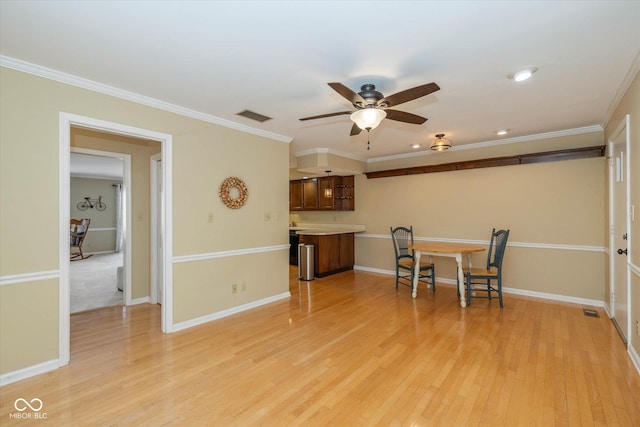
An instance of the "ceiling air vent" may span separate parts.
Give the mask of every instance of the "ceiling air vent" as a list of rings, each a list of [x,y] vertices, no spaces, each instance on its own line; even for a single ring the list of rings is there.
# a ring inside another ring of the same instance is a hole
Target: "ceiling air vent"
[[[264,122],[271,119],[271,118],[249,110],[244,110],[235,114],[242,116],[246,118],[260,122]]]

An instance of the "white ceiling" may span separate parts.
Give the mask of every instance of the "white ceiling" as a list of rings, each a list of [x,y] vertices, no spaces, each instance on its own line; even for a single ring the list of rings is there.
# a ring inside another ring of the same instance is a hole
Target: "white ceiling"
[[[624,85],[637,72],[640,53],[640,1],[523,1],[501,2],[477,1],[297,1],[219,1],[57,2],[1,0],[0,5],[0,53],[3,59],[19,60],[181,107],[206,117],[214,117],[292,139],[290,155],[323,148],[364,160],[411,153],[410,143],[428,144],[436,133],[445,133],[455,146],[500,140],[494,130],[511,128],[508,138],[605,125]],[[442,90],[393,108],[429,118],[424,125],[412,125],[386,120],[370,134],[372,151],[366,151],[366,132],[350,138],[351,123],[347,115],[303,122],[298,118],[353,109],[349,103],[326,84],[339,81],[357,92],[362,84],[372,83],[385,95],[435,81]],[[538,72],[528,82],[516,83],[506,76],[528,66],[538,67]],[[246,108],[273,118],[261,124],[235,115]]]
[[[70,155],[70,176],[75,177],[105,178],[117,180],[122,180],[124,171],[124,161],[120,158],[92,155],[72,152]]]

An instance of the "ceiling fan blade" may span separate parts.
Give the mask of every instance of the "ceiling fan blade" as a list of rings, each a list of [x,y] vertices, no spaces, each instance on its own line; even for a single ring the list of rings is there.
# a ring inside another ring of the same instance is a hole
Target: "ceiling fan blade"
[[[353,104],[359,103],[366,104],[365,100],[357,93],[340,83],[328,83],[329,86],[342,96],[348,100]]]
[[[415,124],[422,124],[427,121],[427,118],[422,117],[414,114],[396,110],[389,109],[385,109],[386,114],[387,112],[386,118],[392,120],[408,123]]]
[[[319,115],[301,118],[298,120],[303,121],[328,117],[351,114],[353,113],[350,111],[344,111],[342,112],[330,113]]]
[[[358,135],[363,130],[354,123],[352,127],[350,132],[350,136]]]
[[[430,83],[402,91],[384,98],[378,102],[378,105],[385,103],[387,107],[398,105],[402,103],[410,101],[430,94],[439,90],[441,88],[434,82]]]

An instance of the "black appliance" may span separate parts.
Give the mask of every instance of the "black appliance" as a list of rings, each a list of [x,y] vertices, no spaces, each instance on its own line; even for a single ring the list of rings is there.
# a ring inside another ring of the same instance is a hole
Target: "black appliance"
[[[290,265],[294,265],[297,266],[298,264],[298,248],[300,237],[296,232],[295,230],[290,230]]]

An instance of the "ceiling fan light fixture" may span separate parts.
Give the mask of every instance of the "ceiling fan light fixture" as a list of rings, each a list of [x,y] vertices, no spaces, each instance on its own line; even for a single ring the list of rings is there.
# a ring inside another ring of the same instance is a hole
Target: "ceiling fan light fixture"
[[[450,140],[444,138],[445,134],[438,134],[434,137],[437,137],[433,141],[430,146],[430,149],[436,151],[443,151],[447,150],[451,148],[452,144]]]
[[[356,111],[351,114],[350,118],[360,129],[367,130],[375,129],[381,122],[386,116],[386,112],[383,110],[375,108],[365,108]]]

